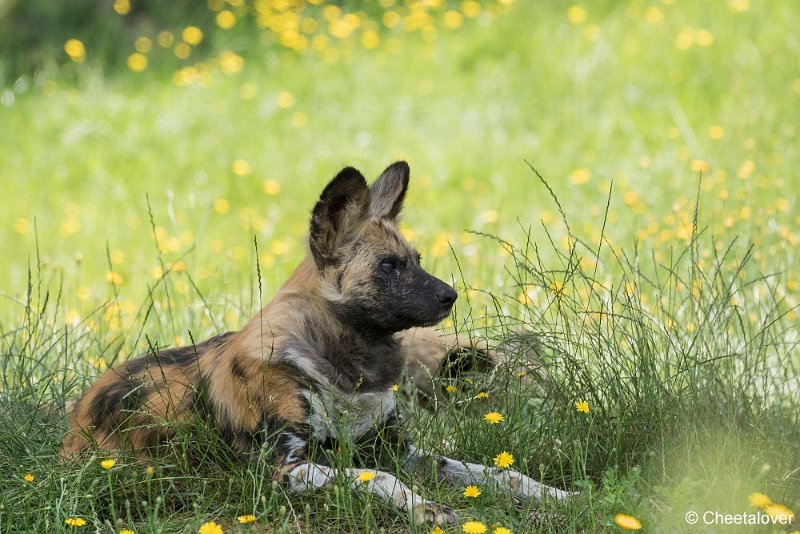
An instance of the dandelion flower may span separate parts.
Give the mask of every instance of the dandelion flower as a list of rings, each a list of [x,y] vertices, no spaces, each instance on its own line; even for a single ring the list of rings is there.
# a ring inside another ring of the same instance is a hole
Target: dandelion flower
[[[145,470],[145,471],[148,476],[152,476],[154,473],[154,468],[151,466],[147,466]]]
[[[375,478],[375,473],[372,471],[363,471],[358,475],[358,479],[362,482],[366,483],[370,481]]]
[[[494,466],[501,468],[507,468],[514,464],[514,458],[512,454],[505,451],[503,451],[493,458]]]
[[[487,528],[482,522],[478,521],[467,521],[462,525],[462,529],[464,533],[469,534],[482,534],[486,532]]]
[[[455,392],[457,388],[453,385],[451,384],[452,385],[448,385],[446,388],[447,393],[453,393]]]
[[[398,392],[399,390],[399,385],[397,384],[393,384],[391,388],[392,391],[394,392]]]
[[[783,505],[777,504],[774,504],[767,506],[763,509],[766,513],[782,522],[785,521],[787,522],[792,520],[794,513],[790,509]]]
[[[67,517],[64,522],[67,526],[81,527],[86,525],[86,520],[82,518],[78,517]]]
[[[112,459],[101,460],[100,465],[104,470],[108,471],[112,469],[116,464],[116,460]]]
[[[211,521],[205,523],[201,525],[198,531],[198,534],[223,534],[223,528],[215,522]]]
[[[512,532],[509,528],[505,527],[494,527],[492,534],[512,534]]]
[[[440,528],[438,526],[431,530],[430,534],[445,534],[445,531]]]
[[[585,400],[575,401],[575,406],[576,410],[582,413],[589,413],[590,410],[589,407],[588,401]]]
[[[118,533],[121,534],[135,534],[135,531],[131,529],[123,529]]]
[[[488,393],[484,391],[479,391],[475,397],[475,399],[487,399],[489,398],[489,394]]]
[[[504,417],[501,413],[497,412],[490,412],[484,415],[484,419],[487,423],[492,424],[498,424],[503,421],[504,421]]]
[[[35,477],[34,475],[30,473],[26,473],[23,477],[23,480],[28,483],[32,483],[35,479]]]
[[[256,521],[256,519],[255,515],[249,514],[248,515],[244,515],[240,516],[237,517],[237,521],[241,524],[246,524],[251,523]]]
[[[614,521],[617,525],[626,530],[640,530],[642,527],[641,522],[635,517],[631,515],[625,514],[618,514],[614,517]]]
[[[463,496],[469,498],[476,498],[481,495],[481,491],[477,486],[473,485],[468,485],[463,492]]]
[[[765,494],[756,492],[749,495],[748,498],[750,505],[756,507],[766,507],[772,505],[771,499]]]

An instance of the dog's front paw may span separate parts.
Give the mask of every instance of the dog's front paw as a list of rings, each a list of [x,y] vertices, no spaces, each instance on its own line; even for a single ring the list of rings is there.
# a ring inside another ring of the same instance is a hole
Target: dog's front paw
[[[416,523],[428,522],[438,525],[452,524],[458,522],[459,518],[452,508],[446,505],[442,505],[431,501],[425,501],[413,507],[413,513]]]

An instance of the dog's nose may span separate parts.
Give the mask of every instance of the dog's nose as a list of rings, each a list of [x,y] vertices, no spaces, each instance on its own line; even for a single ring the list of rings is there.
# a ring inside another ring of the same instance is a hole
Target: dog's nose
[[[450,287],[445,285],[436,293],[436,297],[439,303],[443,305],[452,305],[456,300],[458,295],[456,291]]]

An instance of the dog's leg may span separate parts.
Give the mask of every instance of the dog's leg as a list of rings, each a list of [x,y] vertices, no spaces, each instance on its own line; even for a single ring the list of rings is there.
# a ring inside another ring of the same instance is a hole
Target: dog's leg
[[[513,496],[525,499],[533,498],[540,501],[547,497],[560,501],[579,494],[574,492],[569,492],[545,485],[515,470],[495,468],[479,464],[458,461],[442,456],[429,453],[410,443],[404,467],[410,470],[418,472],[429,472],[434,465],[438,475],[457,487],[465,487],[471,484],[483,484],[487,483],[495,485],[498,489],[510,491]]]
[[[338,480],[344,481],[352,488],[362,488],[377,497],[411,514],[417,523],[427,521],[437,524],[446,524],[458,522],[458,517],[450,507],[429,501],[415,493],[392,474],[377,470],[358,468],[338,469],[314,463],[307,460],[307,440],[290,431],[285,431],[278,439],[279,456],[282,464],[276,473],[276,479],[288,485],[291,492],[302,493],[333,485]]]
[[[287,473],[286,479],[291,491],[301,493],[332,485],[339,478],[345,480],[354,489],[363,488],[370,493],[402,510],[411,513],[418,524],[426,521],[436,524],[450,524],[458,521],[458,517],[450,507],[429,501],[414,492],[392,474],[376,470],[359,468],[337,469],[308,462],[296,466]]]

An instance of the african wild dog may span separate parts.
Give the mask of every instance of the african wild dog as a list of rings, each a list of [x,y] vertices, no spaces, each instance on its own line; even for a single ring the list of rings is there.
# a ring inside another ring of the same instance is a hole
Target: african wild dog
[[[69,416],[70,430],[63,443],[62,458],[67,458],[93,445],[105,450],[125,448],[146,459],[174,432],[172,423],[207,418],[235,453],[253,451],[267,438],[275,445],[276,478],[297,493],[331,484],[337,475],[359,485],[358,474],[369,470],[376,475],[364,485],[371,493],[413,514],[417,521],[452,522],[458,519],[449,507],[424,500],[390,473],[357,468],[335,470],[310,456],[310,444],[349,433],[353,439],[375,436],[375,428],[383,428],[382,441],[402,448],[405,469],[426,471],[435,463],[439,476],[459,485],[490,481],[520,497],[566,497],[568,493],[543,485],[518,472],[459,462],[424,452],[407,441],[400,431],[391,386],[399,380],[405,364],[398,333],[409,328],[436,324],[448,316],[458,295],[451,287],[420,268],[420,255],[403,239],[396,225],[408,184],[409,168],[404,161],[390,165],[370,188],[357,170],[346,167],[326,186],[314,208],[310,222],[309,253],[275,297],[241,331],[225,333],[192,347],[155,351],[112,368],[99,378],[73,407]]]

